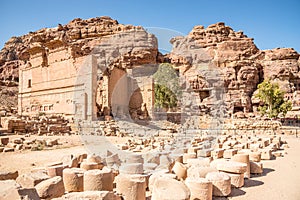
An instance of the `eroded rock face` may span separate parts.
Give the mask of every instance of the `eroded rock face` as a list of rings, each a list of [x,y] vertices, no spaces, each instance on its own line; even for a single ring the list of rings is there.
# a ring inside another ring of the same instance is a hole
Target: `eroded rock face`
[[[105,53],[103,60],[99,60],[101,65],[111,69],[115,67],[124,69],[131,68],[136,65],[156,63],[156,58],[158,53],[157,48],[157,42],[155,36],[148,34],[141,26],[125,25],[121,24],[109,17],[99,17],[85,20],[77,18],[65,25],[60,24],[56,27],[52,28],[44,28],[19,37],[12,37],[5,45],[0,54],[0,86],[5,89],[9,86],[17,86],[19,79],[19,68],[29,69],[38,65],[42,67],[48,67],[65,62],[73,63],[74,67],[78,68],[80,60],[84,60],[86,56],[92,53]],[[92,51],[99,44],[110,45],[102,48],[100,52]],[[1,99],[5,99],[10,95],[4,94],[0,94]],[[16,99],[11,99],[15,103],[7,106],[16,106]],[[14,96],[18,96],[16,90],[13,90]],[[116,35],[117,39],[111,39],[112,35]],[[3,101],[5,106],[10,102]],[[108,44],[108,42],[114,41],[114,43]]]
[[[187,36],[174,38],[170,41],[174,47],[170,54],[163,56],[158,52],[157,41],[154,35],[147,33],[141,26],[125,25],[121,24],[109,17],[98,17],[85,20],[77,18],[65,25],[60,24],[53,28],[44,28],[19,37],[12,37],[0,52],[0,104],[9,107],[15,107],[17,103],[17,89],[19,78],[19,70],[21,66],[29,68],[35,66],[34,62],[41,62],[41,67],[48,67],[56,63],[68,60],[75,65],[79,60],[92,53],[97,56],[98,72],[106,68],[110,71],[117,67],[118,71],[106,74],[110,77],[114,73],[121,77],[127,69],[131,69],[135,66],[153,64],[157,64],[165,60],[178,67],[180,72],[188,77],[187,81],[190,88],[197,92],[202,91],[200,95],[203,102],[200,106],[205,108],[210,107],[209,99],[203,100],[208,97],[207,93],[215,77],[205,80],[205,75],[192,70],[192,66],[199,65],[205,65],[218,70],[217,76],[222,80],[225,93],[224,99],[229,113],[246,112],[256,111],[253,106],[257,101],[253,102],[253,94],[257,88],[257,85],[265,79],[272,79],[279,83],[281,87],[288,92],[286,96],[296,105],[300,105],[300,80],[299,55],[293,48],[279,48],[271,50],[258,50],[252,38],[248,38],[242,31],[236,32],[230,27],[221,22],[207,27],[195,26]],[[107,105],[111,96],[111,92],[105,92],[97,95],[98,104]],[[102,79],[97,83],[99,91],[109,87],[113,88],[115,84]],[[55,57],[60,53],[56,53],[61,51],[64,56]],[[110,111],[101,109],[104,114]]]
[[[281,48],[262,51],[258,49],[254,43],[252,38],[249,38],[240,31],[236,32],[231,28],[223,23],[218,23],[208,26],[206,29],[202,26],[195,26],[191,32],[185,37],[177,37],[172,39],[173,49],[171,53],[167,56],[171,63],[179,67],[183,74],[188,74],[192,67],[196,65],[205,65],[211,68],[217,69],[222,80],[225,93],[225,99],[229,113],[244,112],[248,112],[253,111],[253,104],[251,99],[259,83],[265,79],[269,79],[277,81],[281,87],[285,89],[294,101],[294,105],[297,104],[296,97],[298,93],[294,92],[300,89],[299,64],[299,54],[291,48]],[[191,88],[196,92],[201,92],[207,89],[206,85],[195,76],[200,75],[194,73],[189,79]]]
[[[262,51],[264,56],[262,60],[260,62],[264,68],[264,79],[269,79],[277,81],[282,87],[284,89],[289,93],[293,93],[295,90],[299,90],[300,86],[299,87],[300,80],[299,62],[298,64],[299,55],[294,49],[290,48],[276,48],[278,49],[268,50]]]

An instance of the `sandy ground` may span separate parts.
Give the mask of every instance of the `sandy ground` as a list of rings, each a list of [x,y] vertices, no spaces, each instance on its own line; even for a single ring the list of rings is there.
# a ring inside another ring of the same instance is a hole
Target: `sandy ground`
[[[245,186],[239,190],[235,189],[233,193],[234,197],[230,197],[227,199],[243,200],[247,199],[252,200],[261,200],[259,199],[268,200],[300,200],[300,138],[295,138],[295,136],[282,137],[287,141],[290,148],[286,149],[287,154],[283,157],[275,158],[277,160],[263,161],[264,172],[262,176],[253,177],[249,180],[245,180]]]
[[[290,148],[286,149],[287,154],[283,157],[277,158],[275,160],[267,161],[262,161],[264,165],[264,173],[260,176],[255,176],[248,180],[245,180],[245,186],[239,189],[233,189],[231,197],[225,198],[214,198],[219,200],[224,199],[245,200],[243,199],[258,200],[262,199],[267,200],[300,200],[300,138],[296,138],[294,136],[283,137],[288,143]],[[34,168],[44,167],[46,164],[58,161],[65,155],[75,154],[85,152],[89,152],[90,149],[85,147],[86,146],[79,145],[81,142],[79,136],[70,136],[70,138],[65,138],[68,143],[74,145],[76,144],[80,146],[73,146],[66,148],[67,147],[51,150],[16,152],[0,153],[0,171],[5,170],[19,170],[20,174],[31,171]],[[117,141],[114,137],[113,141]]]

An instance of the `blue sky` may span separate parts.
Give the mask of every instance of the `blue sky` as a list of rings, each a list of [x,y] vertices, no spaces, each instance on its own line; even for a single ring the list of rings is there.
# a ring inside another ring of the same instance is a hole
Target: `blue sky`
[[[83,18],[83,19],[100,16],[109,16],[124,24],[141,25],[145,27],[158,27],[171,29],[186,34],[196,25],[202,25],[206,26],[221,21],[230,26],[236,31],[243,30],[246,35],[255,39],[254,42],[260,49],[270,49],[278,47],[292,47],[300,52],[300,0],[274,0],[270,1],[256,0],[247,1],[237,0],[223,0],[173,1],[160,1],[156,0],[146,1],[124,1],[80,0],[20,0],[0,0],[0,25],[1,29],[0,44],[0,49],[11,36],[17,36],[46,27],[55,27],[58,23],[65,24],[75,18]]]

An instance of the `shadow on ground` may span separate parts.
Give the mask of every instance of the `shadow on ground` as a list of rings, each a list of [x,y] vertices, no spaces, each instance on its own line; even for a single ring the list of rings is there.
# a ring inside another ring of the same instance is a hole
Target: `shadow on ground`
[[[247,188],[248,187],[252,187],[259,186],[264,184],[264,182],[252,179],[245,179],[244,186],[243,187]]]

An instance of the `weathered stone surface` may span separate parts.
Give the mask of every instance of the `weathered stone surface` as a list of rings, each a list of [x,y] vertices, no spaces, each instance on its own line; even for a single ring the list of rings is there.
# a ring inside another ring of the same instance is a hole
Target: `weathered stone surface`
[[[121,174],[116,177],[115,176],[116,188],[117,193],[122,195],[123,196],[125,200],[136,200],[145,199],[146,197],[146,181],[145,176],[143,176],[136,174]]]
[[[39,200],[40,198],[35,188],[25,189],[23,188],[13,180],[7,180],[3,181],[0,181],[0,200],[21,200],[26,199],[35,200]]]
[[[208,200],[212,200],[212,195],[213,187],[211,182],[204,178],[199,178],[195,179],[191,178],[187,178],[185,181],[185,183],[189,189],[191,193],[191,195],[190,199],[197,199]]]
[[[264,160],[271,160],[272,158],[272,150],[270,149],[262,149],[260,150],[261,154],[261,159]]]
[[[229,159],[236,154],[237,154],[237,150],[235,149],[226,149],[224,152],[223,157],[227,159]]]
[[[58,176],[51,178],[41,182],[35,186],[35,187],[40,198],[45,199],[50,199],[59,197],[63,195],[65,191],[63,182],[62,177]]]
[[[7,145],[9,142],[9,138],[7,137],[1,137],[0,140],[0,144],[5,145]]]
[[[247,154],[241,153],[243,154],[238,154],[234,155],[231,159],[233,161],[240,162],[246,164],[247,166],[246,172],[243,174],[245,174],[245,178],[250,178],[250,165],[249,158],[249,154]]]
[[[187,176],[191,178],[205,178],[208,173],[211,172],[217,172],[217,169],[213,167],[207,166],[190,166],[192,167],[188,168],[187,172]]]
[[[211,172],[207,174],[206,177],[207,180],[212,182],[213,186],[213,196],[228,196],[231,192],[231,180],[230,176],[224,173],[220,172]]]
[[[286,96],[290,98],[295,106],[299,104],[299,85],[300,81],[299,72],[299,55],[293,48],[279,48],[271,50],[259,50],[254,43],[252,38],[248,38],[242,31],[235,31],[221,22],[205,27],[196,25],[187,36],[172,38],[173,50],[169,55],[163,56],[158,53],[157,40],[153,35],[149,34],[140,26],[124,25],[108,17],[98,17],[85,20],[75,19],[67,24],[52,28],[44,28],[19,37],[13,37],[7,41],[4,47],[0,52],[0,77],[1,85],[0,104],[3,100],[5,105],[16,105],[17,84],[20,79],[20,86],[24,85],[19,77],[19,68],[29,68],[35,65],[34,55],[41,60],[41,66],[51,68],[52,64],[57,64],[62,62],[77,61],[91,53],[100,54],[99,63],[107,64],[109,69],[118,68],[124,70],[132,68],[137,65],[150,64],[155,64],[165,61],[181,67],[180,71],[188,71],[192,65],[211,62],[214,66],[218,68],[222,77],[224,77],[225,99],[230,113],[240,117],[244,117],[243,112],[256,111],[258,103],[254,96],[257,85],[264,79],[270,79],[277,82],[288,92]],[[200,74],[195,74],[187,81],[193,83],[191,87],[198,90],[203,88],[196,76]],[[201,106],[208,107],[207,101],[202,101]],[[107,109],[101,108],[101,113],[107,113]],[[108,96],[96,95],[107,100]],[[29,112],[26,106],[23,112]],[[96,45],[102,47],[95,50]],[[104,87],[108,85],[100,83]],[[38,109],[30,111],[37,112]],[[103,114],[106,118],[110,116]]]
[[[80,165],[80,169],[81,168],[85,170],[101,169],[105,166],[101,163],[91,162],[84,161],[84,163],[83,161]]]
[[[69,200],[80,199],[97,200],[120,200],[122,199],[121,196],[117,195],[110,191],[87,191],[83,192],[74,192],[61,196],[63,197],[52,199],[55,200]]]
[[[19,184],[24,188],[32,188],[39,183],[45,180],[51,178],[48,175],[40,171],[38,171],[36,172],[28,173],[20,175],[16,180],[18,184]]]
[[[261,161],[261,152],[252,152],[250,153],[249,154],[249,159],[250,161],[259,162]]]
[[[0,180],[16,180],[18,176],[18,171],[4,171],[0,172]]]
[[[62,165],[61,163],[57,163],[59,164],[56,164],[52,166],[47,166],[46,168],[48,176],[53,177],[58,176],[62,176],[63,173],[62,173],[64,169],[68,167],[68,165]]]
[[[121,165],[119,169],[120,173],[127,174],[142,174],[143,172],[143,164],[141,163],[125,163]]]
[[[187,176],[187,168],[186,166],[179,162],[175,162],[174,167],[173,165],[172,172],[174,172],[176,175],[178,180],[185,180]]]
[[[102,191],[100,190],[107,191],[111,191],[113,190],[113,186],[114,176],[111,169],[105,167],[101,170],[91,170],[84,172],[84,191]]]
[[[231,161],[224,161],[226,162],[222,162],[218,164],[217,165],[217,170],[227,172],[241,174],[245,173],[247,170],[247,164],[239,162]]]
[[[63,180],[65,191],[70,192],[80,192],[84,190],[83,184],[84,182],[84,174],[85,170],[78,168],[67,168],[63,170]]]
[[[212,61],[215,67],[219,69],[224,78],[224,85],[226,92],[225,97],[230,114],[237,114],[241,111],[242,113],[252,111],[257,111],[257,101],[254,97],[253,93],[256,89],[259,82],[264,79],[268,79],[275,80],[279,83],[281,87],[285,88],[295,105],[299,104],[296,90],[299,91],[299,61],[298,63],[299,54],[294,50],[290,48],[281,48],[270,50],[260,51],[254,43],[252,38],[249,38],[241,32],[236,32],[231,28],[222,23],[218,23],[208,26],[206,29],[202,26],[195,26],[191,32],[185,37],[177,37],[172,39],[173,49],[171,53],[168,57],[171,63],[177,65],[182,65],[184,70],[188,71],[191,66],[196,64]],[[197,77],[191,77],[192,88],[196,90],[202,90],[203,86]],[[204,100],[201,106],[207,106]],[[236,115],[238,118],[243,116]],[[294,92],[292,89],[294,86]]]
[[[163,170],[159,170],[161,171],[157,171],[151,174],[151,177],[150,175],[149,180],[148,187],[150,191],[153,191],[154,184],[157,179],[162,178],[172,179],[176,179],[176,175],[174,174],[167,173],[170,171]]]
[[[155,182],[153,186],[152,197],[151,199],[154,200],[165,200],[169,199],[176,200],[186,200],[190,199],[190,192],[188,188],[183,182],[175,180],[176,179],[166,178],[158,178]]]
[[[263,172],[263,164],[260,162],[256,162],[250,161],[250,170],[251,174],[262,174]]]
[[[230,176],[231,180],[231,185],[237,188],[239,188],[243,186],[244,184],[244,173],[237,173],[223,172],[226,174]]]

